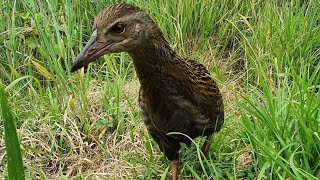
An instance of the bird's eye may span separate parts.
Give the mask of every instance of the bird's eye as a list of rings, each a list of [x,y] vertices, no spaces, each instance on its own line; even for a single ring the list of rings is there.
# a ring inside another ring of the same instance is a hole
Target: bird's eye
[[[124,32],[125,29],[123,24],[121,23],[116,24],[113,28],[113,31],[117,33],[121,33]]]

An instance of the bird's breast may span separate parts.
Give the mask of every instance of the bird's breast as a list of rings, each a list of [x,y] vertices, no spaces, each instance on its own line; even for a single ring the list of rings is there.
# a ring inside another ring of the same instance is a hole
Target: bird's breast
[[[182,96],[168,90],[164,93],[163,91],[155,89],[151,90],[147,88],[141,88],[140,90],[139,101],[140,107],[142,110],[142,119],[149,132],[156,134],[159,136],[164,136],[170,132],[178,132],[186,134],[191,137],[195,137],[202,134],[204,130],[210,123],[210,119],[203,114],[196,106]]]
[[[168,102],[167,98],[162,97],[164,96],[160,92],[155,89],[144,88],[143,90],[141,87],[139,97],[139,104],[142,111],[142,115],[143,115],[142,119],[148,130],[149,129],[161,129],[162,131],[166,131],[166,123],[167,115],[168,117],[171,113],[170,107],[167,106]]]

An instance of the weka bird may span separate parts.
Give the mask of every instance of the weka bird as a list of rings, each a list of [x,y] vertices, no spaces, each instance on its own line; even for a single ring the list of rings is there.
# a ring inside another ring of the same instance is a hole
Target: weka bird
[[[208,136],[202,148],[203,153],[206,155],[210,147],[210,141],[213,133],[219,131],[224,122],[224,118],[223,99],[216,84],[210,77],[209,73],[203,65],[191,60],[184,60],[175,53],[165,39],[160,29],[148,15],[139,8],[133,5],[125,4],[118,4],[110,7],[103,11],[94,19],[93,32],[89,41],[85,46],[76,59],[72,67],[71,71],[75,71],[87,65],[99,57],[109,53],[127,52],[132,57],[135,69],[140,82],[139,103],[143,113],[143,120],[149,132],[158,145],[160,149],[171,162],[173,179],[178,179],[178,170],[180,142],[191,144],[190,138],[195,138],[199,136]],[[180,132],[175,134],[169,132]]]

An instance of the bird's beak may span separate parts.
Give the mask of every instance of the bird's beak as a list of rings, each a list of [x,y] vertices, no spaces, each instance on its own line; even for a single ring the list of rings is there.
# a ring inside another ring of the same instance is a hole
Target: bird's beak
[[[102,56],[106,54],[110,53],[110,47],[115,43],[111,43],[99,42],[97,39],[97,30],[95,30],[92,34],[89,40],[82,51],[80,52],[72,66],[71,71],[72,72],[76,71],[81,68],[88,65],[89,63]]]

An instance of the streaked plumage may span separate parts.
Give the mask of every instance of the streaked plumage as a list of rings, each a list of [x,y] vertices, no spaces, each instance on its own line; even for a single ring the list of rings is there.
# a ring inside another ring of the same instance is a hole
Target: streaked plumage
[[[207,136],[207,140],[203,146],[203,152],[207,155],[210,145],[211,135],[221,129],[224,121],[224,116],[223,101],[219,89],[204,66],[195,61],[182,59],[172,50],[169,44],[165,39],[161,31],[151,18],[145,13],[137,7],[129,4],[117,4],[106,9],[97,16],[94,23],[94,32],[87,45],[77,58],[72,68],[73,71],[85,66],[100,56],[107,54],[119,52],[128,52],[132,59],[141,85],[139,95],[139,103],[142,110],[143,117],[142,118],[149,132],[167,158],[172,161],[173,179],[177,179],[178,161],[179,157],[178,152],[180,147],[179,142],[190,144],[190,139],[182,135],[167,135],[171,132],[177,132],[182,133],[192,138],[200,136]]]

